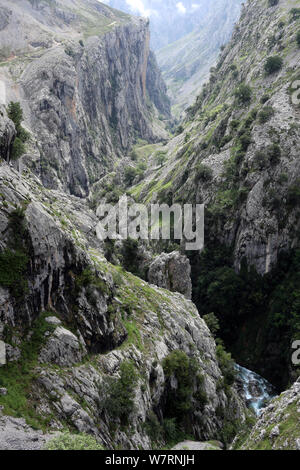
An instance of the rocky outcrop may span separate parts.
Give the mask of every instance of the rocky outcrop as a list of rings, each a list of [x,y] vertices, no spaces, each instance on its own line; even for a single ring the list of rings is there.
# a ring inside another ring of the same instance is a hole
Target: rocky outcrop
[[[204,321],[200,318],[194,305],[181,294],[159,289],[108,263],[102,255],[102,246],[95,236],[96,217],[84,204],[82,200],[43,188],[35,177],[27,171],[22,176],[4,163],[0,168],[0,191],[4,196],[6,205],[0,209],[1,245],[1,256],[11,256],[6,250],[9,245],[15,255],[16,246],[10,243],[18,243],[18,253],[23,252],[26,262],[10,284],[1,272],[0,283],[4,291],[0,312],[0,339],[13,348],[17,346],[21,351],[20,364],[29,356],[34,359],[21,369],[25,375],[20,380],[26,382],[27,397],[35,406],[32,412],[38,422],[43,422],[49,415],[53,418],[47,422],[47,429],[60,429],[63,422],[82,432],[93,433],[108,449],[117,446],[134,449],[151,447],[151,425],[162,426],[163,420],[171,417],[169,393],[181,400],[177,392],[182,385],[172,362],[172,353],[180,350],[185,364],[193,370],[190,392],[191,406],[188,413],[191,433],[201,441],[221,437],[224,419],[230,421],[243,420],[244,408],[234,390],[227,396],[222,385],[224,379],[217,360],[215,343]],[[126,403],[133,403],[127,412],[129,425],[124,417],[123,405],[115,404],[112,392],[122,378],[124,364],[131,368],[132,388],[117,393],[126,393]],[[14,389],[15,378],[5,374],[8,399],[11,393],[24,393]],[[11,231],[12,223],[17,224],[23,240],[13,238]],[[4,414],[8,404],[4,401]],[[165,359],[170,364],[166,370]],[[15,266],[11,263],[9,273]],[[38,358],[41,365],[35,365]]]
[[[46,435],[41,431],[33,430],[30,426],[26,424],[25,420],[21,418],[16,418],[5,416],[3,416],[0,409],[0,450],[41,450],[45,444],[51,437],[51,435]]]
[[[190,110],[185,125],[178,130],[178,135],[165,148],[167,163],[162,170],[155,168],[151,179],[148,174],[144,186],[138,186],[141,197],[147,200],[150,191],[153,195],[152,200],[159,199],[160,194],[152,191],[155,184],[161,188],[167,187],[174,201],[204,203],[206,207],[206,236],[211,240],[233,247],[235,267],[239,271],[243,258],[261,274],[267,273],[276,265],[279,253],[298,246],[299,216],[296,188],[299,184],[299,105],[293,92],[298,76],[299,50],[296,39],[297,21],[293,20],[288,6],[281,3],[270,8],[261,0],[255,0],[243,8],[241,19],[234,32],[232,39],[223,50],[207,84]],[[265,70],[266,58],[280,55],[283,61],[281,68],[269,74]],[[243,91],[251,93],[248,97],[243,95]],[[285,13],[287,20],[282,20]]]
[[[183,294],[186,298],[191,299],[192,291],[192,285],[190,276],[191,272],[190,262],[186,256],[182,255],[178,252],[173,252],[169,254],[163,253],[155,259],[150,265],[148,273],[148,279],[151,284],[155,284],[159,287]]]
[[[242,450],[300,450],[300,431],[299,427],[300,411],[300,378],[289,390],[284,392],[277,398],[272,401],[262,412],[257,422],[240,448]]]

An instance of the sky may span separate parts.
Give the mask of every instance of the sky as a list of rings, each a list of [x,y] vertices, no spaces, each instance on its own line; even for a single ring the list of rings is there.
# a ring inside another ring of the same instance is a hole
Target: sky
[[[142,0],[125,0],[129,8],[130,8],[133,13],[137,13],[142,16],[147,17],[149,17],[160,14],[157,10],[153,9],[149,9]],[[185,15],[187,12],[187,8],[182,1],[178,1],[175,5],[178,14]],[[195,2],[196,3],[192,3],[191,8],[192,11],[195,11],[201,6]],[[103,3],[109,4],[111,0],[102,0]],[[156,3],[162,2],[165,0],[156,0]]]

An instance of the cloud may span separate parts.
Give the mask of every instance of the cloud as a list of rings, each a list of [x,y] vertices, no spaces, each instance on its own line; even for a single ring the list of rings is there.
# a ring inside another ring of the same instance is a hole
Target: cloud
[[[182,2],[178,2],[176,5],[178,12],[182,14],[185,14],[187,10],[186,9]]]
[[[148,17],[156,13],[154,10],[148,9],[144,6],[144,4],[142,0],[126,0],[127,5],[130,7],[133,12],[137,12],[142,16],[144,17]]]

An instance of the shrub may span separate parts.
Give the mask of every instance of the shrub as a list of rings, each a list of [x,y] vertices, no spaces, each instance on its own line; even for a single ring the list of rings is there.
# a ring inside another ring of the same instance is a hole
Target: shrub
[[[166,160],[166,156],[167,152],[165,151],[159,151],[155,156],[156,161],[159,166],[162,167],[164,164]]]
[[[300,8],[292,8],[290,11],[291,18],[292,20],[296,20],[300,18]]]
[[[239,136],[238,141],[239,146],[240,144],[240,149],[244,152],[246,152],[248,148],[252,141],[251,138],[251,134],[249,130],[244,130],[244,132]]]
[[[241,122],[237,119],[233,119],[230,123],[230,127],[235,130],[239,127],[240,123]]]
[[[203,319],[207,325],[214,337],[219,330],[220,328],[219,320],[214,313],[210,313],[203,316]]]
[[[263,124],[270,120],[271,118],[274,114],[274,110],[272,106],[266,106],[259,112],[258,117],[260,123]]]
[[[261,104],[265,104],[270,98],[271,97],[267,94],[266,94],[262,96],[260,100]]]
[[[13,143],[12,149],[11,152],[11,158],[12,160],[16,160],[22,156],[25,152],[26,151],[24,143],[23,143],[19,137],[16,137]]]
[[[267,156],[265,152],[261,150],[258,150],[255,154],[254,159],[255,165],[261,170],[262,170],[267,167],[268,161]]]
[[[120,419],[122,423],[127,424],[129,416],[135,409],[134,399],[135,395],[135,389],[138,378],[136,370],[133,363],[130,361],[126,361],[121,364],[120,371],[120,378],[114,381],[109,384],[108,395],[104,403],[104,408],[107,413],[114,418]]]
[[[271,56],[267,58],[267,59],[264,66],[265,72],[269,75],[279,71],[282,68],[283,64],[283,59],[279,56]]]
[[[271,7],[278,5],[279,1],[280,0],[268,0],[268,4],[270,8]]]
[[[270,161],[271,164],[276,164],[280,161],[281,153],[281,149],[279,145],[275,143],[269,146],[267,150],[268,150],[268,154]]]
[[[237,100],[240,104],[246,104],[250,102],[251,100],[252,94],[252,90],[250,86],[246,84],[242,83],[235,91],[234,94]]]
[[[288,204],[292,207],[294,207],[300,204],[300,179],[297,179],[295,183],[289,187],[288,192],[288,200],[287,198]]]
[[[211,181],[211,180],[213,176],[213,172],[211,168],[203,164],[199,164],[196,168],[196,174],[195,179],[198,180],[205,182],[207,181]]]
[[[125,168],[125,172],[124,177],[125,175],[125,180],[126,184],[131,185],[133,184],[133,182],[137,176],[138,175],[138,171],[136,168],[129,166]]]
[[[186,422],[186,418],[192,409],[193,405],[192,400],[195,381],[196,378],[197,366],[193,359],[189,358],[185,352],[178,350],[171,352],[162,362],[164,372],[167,378],[175,377],[177,381],[177,390],[171,389],[168,395],[166,406],[166,418],[176,418],[180,422]]]
[[[84,47],[84,43],[83,40],[80,39],[79,42],[80,46],[83,47]]]
[[[296,38],[298,46],[300,47],[300,31],[298,31],[297,34]]]
[[[104,450],[103,446],[98,443],[95,438],[89,435],[83,433],[77,434],[72,434],[69,432],[64,432],[53,438],[45,444],[44,450],[48,450],[53,451],[57,450],[68,451],[74,450],[75,451],[79,451],[84,450],[88,451],[97,450]]]
[[[217,345],[216,354],[217,352],[217,357],[220,369],[224,378],[224,383],[227,387],[228,386],[232,385],[235,381],[236,373],[234,365],[235,364],[233,358],[232,360],[231,354],[226,352],[223,346],[222,341],[219,340]]]

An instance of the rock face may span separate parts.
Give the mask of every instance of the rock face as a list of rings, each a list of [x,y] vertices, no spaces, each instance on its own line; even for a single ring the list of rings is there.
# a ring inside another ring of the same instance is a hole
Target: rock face
[[[270,403],[263,411],[257,422],[253,428],[250,434],[242,445],[240,450],[300,450],[300,430],[299,426],[300,414],[300,379],[292,386],[292,387]]]
[[[192,291],[192,285],[190,276],[191,272],[190,264],[188,258],[178,252],[173,252],[169,254],[163,253],[154,260],[149,267],[148,278],[149,282],[158,286],[159,287],[183,294],[186,298],[191,299]]]
[[[5,159],[3,160],[9,161],[9,157],[11,152],[12,145],[16,134],[14,123],[8,118],[5,107],[0,104],[0,158]]]
[[[41,364],[32,363],[34,381],[30,381],[24,370],[30,402],[37,404],[33,415],[42,422],[50,415],[52,419],[47,425],[49,429],[61,429],[61,423],[67,422],[80,432],[92,433],[108,448],[119,446],[124,449],[151,448],[151,425],[161,426],[163,420],[170,417],[169,393],[178,398],[177,391],[182,384],[175,371],[168,374],[164,361],[167,357],[170,362],[174,351],[180,350],[186,363],[194,369],[190,391],[191,408],[188,412],[191,432],[200,440],[218,438],[221,434],[224,421],[233,422],[244,419],[244,408],[234,390],[227,397],[222,386],[223,378],[218,362],[215,343],[204,321],[200,318],[194,305],[181,294],[159,289],[108,263],[103,257],[100,243],[95,236],[96,218],[82,200],[43,188],[35,177],[27,171],[22,175],[3,163],[0,169],[0,190],[6,202],[6,207],[0,207],[1,247],[2,256],[7,255],[7,245],[14,251],[16,242],[27,262],[20,272],[21,278],[4,287],[0,312],[0,340],[21,350],[20,364],[30,349]],[[123,364],[131,366],[133,386],[126,397],[126,403],[132,393],[132,406],[128,412],[128,424],[120,410],[114,408],[112,391],[122,379]],[[19,233],[24,233],[21,240],[12,235],[11,223],[17,224]],[[15,391],[8,375],[5,382],[8,396]]]
[[[254,0],[243,7],[241,19],[234,31],[232,39],[221,53],[217,66],[212,70],[210,81],[189,111],[189,115],[180,135],[176,136],[165,148],[167,162],[162,171],[156,168],[151,179],[149,174],[139,194],[147,200],[149,192],[159,177],[160,187],[168,185],[168,189],[174,200],[184,202],[204,203],[206,207],[206,221],[207,237],[234,248],[235,269],[240,269],[242,260],[246,259],[249,266],[254,266],[260,274],[268,273],[276,264],[279,253],[299,246],[299,202],[295,196],[296,188],[299,184],[300,166],[299,157],[299,106],[295,91],[300,54],[296,39],[297,21],[293,20],[288,6],[281,2],[276,6],[268,8],[263,0]],[[265,70],[266,57],[281,56],[283,60],[282,68],[268,75]],[[249,101],[239,93],[241,83],[250,93]],[[282,14],[287,14],[288,21],[283,22]]]
[[[31,159],[31,167],[41,178],[45,187],[61,189],[81,197],[87,196],[91,185],[112,168],[116,159],[128,151],[135,139],[141,138],[153,143],[167,137],[166,132],[156,116],[158,112],[168,118],[171,112],[166,95],[166,89],[153,56],[149,57],[149,26],[146,20],[136,19],[97,5],[93,2],[76,1],[77,7],[88,11],[89,15],[94,14],[99,28],[91,27],[89,18],[82,17],[79,23],[84,35],[78,36],[78,18],[70,23],[63,17],[51,16],[51,7],[38,15],[36,9],[26,2],[26,28],[31,20],[35,34],[43,20],[52,44],[36,46],[38,54],[29,53],[29,62],[21,57],[1,70],[1,79],[8,91],[7,99],[20,100],[26,116],[25,125],[39,143],[26,158],[27,165]],[[10,24],[5,29],[13,28],[25,5],[21,6],[18,1],[13,10]],[[54,30],[63,25],[69,30],[68,41]],[[21,76],[16,90],[12,85],[15,75]],[[55,4],[64,11],[65,3],[57,0]]]

